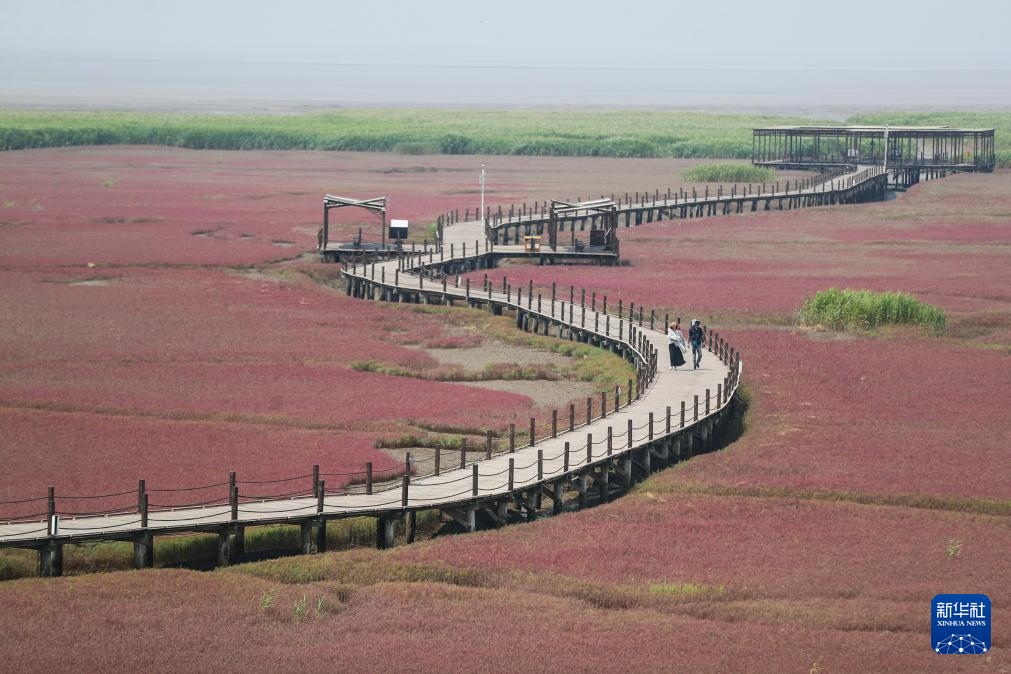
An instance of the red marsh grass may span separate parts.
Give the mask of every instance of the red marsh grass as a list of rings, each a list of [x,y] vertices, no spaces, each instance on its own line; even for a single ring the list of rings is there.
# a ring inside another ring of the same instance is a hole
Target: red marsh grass
[[[286,586],[235,574],[201,574],[171,570],[154,573],[121,573],[48,582],[20,581],[0,587],[6,607],[0,621],[9,648],[5,662],[11,672],[34,670],[39,658],[37,635],[47,630],[62,636],[47,642],[45,652],[53,671],[146,669],[155,672],[215,670],[269,672],[292,666],[311,672],[334,669],[435,672],[510,669],[565,668],[576,671],[737,671],[744,653],[750,653],[747,669],[755,672],[896,670],[937,671],[977,671],[979,663],[965,658],[940,659],[924,644],[929,635],[899,630],[879,639],[862,630],[841,630],[792,623],[726,622],[639,609],[615,610],[595,607],[583,601],[506,589],[469,588],[437,583],[392,583],[373,586],[363,591],[332,583]],[[997,667],[1006,659],[1004,648],[993,649],[990,662]]]

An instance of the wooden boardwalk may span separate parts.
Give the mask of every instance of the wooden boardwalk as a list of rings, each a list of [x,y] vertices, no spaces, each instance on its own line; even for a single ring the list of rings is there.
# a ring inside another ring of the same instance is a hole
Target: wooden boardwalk
[[[630,227],[657,221],[706,217],[772,210],[789,210],[806,207],[841,204],[880,199],[887,185],[888,173],[879,166],[859,166],[854,172],[840,174],[828,174],[791,184],[749,185],[736,186],[725,192],[721,190],[674,194],[669,191],[665,194],[657,190],[650,194],[625,195],[625,199],[612,195],[618,201],[617,222],[619,227]],[[524,207],[510,207],[508,211],[488,212],[488,237],[496,244],[519,243],[522,236],[545,233],[550,214],[544,209]],[[601,225],[604,215],[595,213],[577,213],[559,217],[559,232],[579,233]]]
[[[227,502],[169,508],[150,506],[143,485],[137,488],[137,507],[70,517],[63,517],[51,492],[47,516],[0,521],[0,546],[37,549],[41,575],[59,575],[62,571],[62,552],[64,544],[98,540],[133,540],[135,566],[151,566],[154,536],[184,532],[216,532],[219,537],[219,564],[242,560],[245,526],[286,523],[300,525],[303,552],[326,549],[326,522],[345,517],[375,516],[378,547],[392,545],[395,521],[405,520],[408,543],[414,539],[417,511],[437,509],[472,532],[479,516],[498,525],[517,518],[532,520],[545,511],[546,499],[552,512],[607,500],[658,468],[711,448],[713,437],[732,410],[743,367],[738,353],[718,335],[709,331],[701,369],[668,370],[664,318],[634,305],[607,306],[586,290],[534,295],[532,286],[497,288],[460,283],[458,273],[494,265],[499,257],[523,254],[520,246],[504,244],[509,226],[517,232],[536,223],[533,216],[517,216],[490,224],[479,220],[444,223],[442,247],[369,264],[345,264],[342,273],[350,296],[388,301],[468,305],[515,317],[517,328],[587,343],[618,353],[635,364],[637,379],[598,402],[589,421],[576,422],[573,407],[549,426],[525,428],[532,442],[470,463],[422,477],[405,475],[397,485],[370,494],[331,490],[315,474],[310,495],[256,499],[243,495],[232,477]],[[879,188],[880,172],[875,168],[770,196],[788,207],[847,202]],[[732,194],[687,202],[680,200],[626,208],[626,227],[684,207],[683,218],[743,209],[756,195]],[[592,226],[592,220],[573,219],[570,226]]]
[[[534,431],[535,443],[459,468],[420,478],[405,477],[399,486],[370,494],[331,493],[322,481],[311,497],[245,501],[235,488],[228,504],[162,509],[147,508],[146,493],[138,509],[67,518],[54,511],[48,520],[18,521],[0,524],[0,546],[37,548],[43,575],[61,574],[63,544],[99,540],[133,540],[138,568],[152,564],[153,536],[181,532],[218,532],[220,541],[219,560],[222,564],[240,560],[243,552],[244,526],[292,522],[302,526],[304,551],[324,549],[327,520],[364,515],[377,517],[377,545],[391,545],[394,521],[406,517],[411,540],[416,511],[437,508],[473,531],[478,512],[503,523],[516,508],[529,520],[537,516],[544,496],[552,500],[552,511],[561,512],[564,498],[575,490],[580,504],[593,494],[606,500],[615,489],[625,489],[655,466],[692,455],[704,447],[727,410],[737,386],[740,365],[736,355],[722,340],[715,339],[699,370],[673,372],[659,366],[667,339],[662,332],[587,306],[559,301],[538,310],[531,297],[497,291],[475,292],[423,276],[434,265],[461,270],[481,264],[492,247],[480,244],[483,224],[475,221],[447,227],[444,251],[451,245],[457,254],[433,263],[435,253],[345,269],[349,293],[398,301],[461,302],[516,314],[519,326],[593,343],[623,354],[635,363],[639,374],[629,403],[629,387],[606,401],[607,416],[595,418],[572,429],[563,418],[555,436],[545,428]],[[385,277],[387,282],[371,281],[374,276]]]

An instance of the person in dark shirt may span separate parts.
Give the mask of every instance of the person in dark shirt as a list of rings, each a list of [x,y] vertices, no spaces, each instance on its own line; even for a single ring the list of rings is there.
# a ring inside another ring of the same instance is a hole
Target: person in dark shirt
[[[699,321],[695,318],[692,322],[688,335],[693,354],[693,369],[698,369],[701,362],[704,339],[704,334]]]

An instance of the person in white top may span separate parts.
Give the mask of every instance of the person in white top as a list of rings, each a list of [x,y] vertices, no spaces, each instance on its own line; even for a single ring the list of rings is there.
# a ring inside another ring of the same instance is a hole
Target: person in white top
[[[687,345],[678,323],[671,323],[668,327],[667,333],[670,361],[670,369],[672,370],[680,366],[685,364],[684,352],[687,350]]]

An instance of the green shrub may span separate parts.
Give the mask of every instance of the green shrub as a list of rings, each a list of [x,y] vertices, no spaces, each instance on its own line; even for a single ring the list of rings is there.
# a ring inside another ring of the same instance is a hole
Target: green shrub
[[[31,560],[25,557],[4,554],[0,556],[0,581],[31,577],[36,575],[36,570]]]
[[[742,164],[702,164],[682,172],[682,177],[688,182],[739,183],[756,183],[771,182],[775,180],[775,171],[771,168]]]
[[[663,582],[651,584],[649,588],[650,593],[677,596],[684,596],[701,595],[711,593],[723,594],[726,590],[724,585],[712,586],[683,582]]]
[[[873,327],[891,324],[907,324],[921,326],[940,334],[945,329],[946,317],[943,310],[921,302],[908,294],[896,292],[878,292],[831,288],[806,299],[798,314],[798,321],[802,325],[844,330]]]

